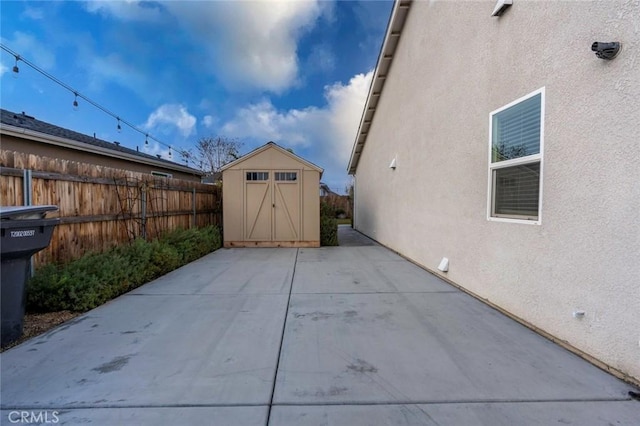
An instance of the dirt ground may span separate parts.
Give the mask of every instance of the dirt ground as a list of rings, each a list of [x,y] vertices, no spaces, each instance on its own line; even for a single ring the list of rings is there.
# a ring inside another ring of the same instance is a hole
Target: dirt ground
[[[0,352],[17,345],[29,339],[44,333],[49,330],[81,314],[79,312],[61,311],[59,312],[32,314],[25,314],[22,337],[15,342],[1,348]]]

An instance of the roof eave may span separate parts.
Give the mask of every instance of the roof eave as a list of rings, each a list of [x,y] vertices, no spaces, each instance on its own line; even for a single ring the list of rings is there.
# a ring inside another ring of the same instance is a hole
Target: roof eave
[[[97,146],[89,145],[83,142],[76,141],[69,139],[55,136],[3,123],[0,127],[0,133],[10,136],[19,137],[23,138],[27,136],[32,140],[62,147],[91,153],[95,153],[110,157],[168,169],[194,175],[202,176],[204,173],[195,169],[177,164],[171,164],[161,161],[157,161],[150,158],[148,159],[131,154]]]
[[[324,169],[293,153],[282,147],[274,142],[271,141],[255,149],[235,160],[225,165],[221,169],[222,172],[264,151],[270,147],[276,148],[277,149],[284,154],[294,159],[303,163],[309,167],[319,172],[321,177],[323,175]]]
[[[385,36],[380,52],[365,104],[363,112],[353,146],[347,171],[351,175],[355,174],[361,153],[366,141],[369,129],[372,123],[380,96],[381,96],[384,85],[393,60],[412,0],[396,0],[390,17]]]

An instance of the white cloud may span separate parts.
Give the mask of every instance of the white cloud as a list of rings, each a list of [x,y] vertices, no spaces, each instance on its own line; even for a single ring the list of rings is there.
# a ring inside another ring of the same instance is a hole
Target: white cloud
[[[176,17],[181,26],[195,38],[210,46],[211,68],[226,86],[233,89],[262,89],[276,92],[280,92],[296,84],[298,77],[298,68],[297,43],[302,34],[314,26],[317,19],[323,15],[323,11],[331,6],[318,0],[309,1],[249,1],[199,2],[170,2],[163,5]]]
[[[92,56],[91,60],[85,62],[90,80],[90,85],[92,90],[97,90],[101,89],[105,82],[117,81],[117,83],[134,91],[139,91],[148,86],[144,84],[149,80],[145,76],[142,71],[126,60],[119,54],[113,53],[105,56]]]
[[[302,110],[294,109],[282,112],[277,110],[268,99],[264,101],[239,109],[234,119],[223,126],[221,130],[223,134],[236,137],[250,137],[267,141],[272,140],[277,142],[282,141],[288,145],[305,147],[310,146],[313,140],[312,135],[320,123],[319,118],[327,114],[324,110],[313,107],[309,107]],[[327,122],[325,117],[321,122]]]
[[[124,1],[89,1],[84,5],[87,11],[128,22],[162,22],[167,27],[158,31],[180,31],[190,36],[195,43],[204,46],[205,52],[203,66],[218,77],[227,88],[246,91],[256,89],[280,93],[298,83],[299,60],[297,52],[298,42],[301,36],[313,27],[319,18],[332,19],[333,3],[320,0],[288,1],[170,1],[154,2],[128,0]],[[319,53],[324,54],[322,65],[327,67],[331,60],[324,51]]]
[[[40,67],[44,69],[49,70],[53,68],[55,64],[55,56],[50,49],[30,34],[17,31],[13,35],[13,39],[8,39],[2,38],[2,42],[7,45],[13,50]],[[20,68],[20,63],[17,64]]]
[[[214,124],[215,120],[213,116],[209,115],[205,115],[202,120],[203,125],[207,128],[211,128]]]
[[[33,20],[40,20],[44,19],[44,11],[42,8],[30,7],[26,7],[23,13],[23,16],[29,18]]]
[[[147,130],[159,131],[165,134],[177,129],[184,139],[189,136],[195,131],[196,119],[193,115],[191,115],[183,105],[175,104],[164,104],[150,114],[146,122],[142,127]]]
[[[6,66],[2,63],[0,63],[0,78],[6,72],[8,71],[8,67]]]
[[[270,101],[266,100],[247,106],[236,111],[235,117],[221,127],[221,133],[229,137],[250,138],[264,143],[271,140],[288,147],[297,147],[309,153],[309,160],[326,169],[325,175],[328,182],[335,179],[334,187],[342,191],[346,179],[346,169],[360,120],[373,73],[372,70],[366,74],[354,75],[347,84],[337,83],[325,87],[326,106],[322,108],[314,107],[278,111]]]
[[[312,47],[307,63],[308,72],[320,71],[323,72],[330,72],[334,70],[336,65],[336,58],[330,47],[325,44],[319,44]]]
[[[92,13],[100,14],[108,16],[112,16],[123,21],[140,21],[155,22],[161,20],[161,10],[158,3],[146,1],[124,0],[117,1],[109,0],[92,0],[84,3],[86,10]]]
[[[155,156],[160,155],[162,159],[174,161],[178,160],[176,157],[177,153],[173,150],[171,150],[167,147],[156,142],[151,142],[147,145],[144,145],[143,150],[146,154]],[[172,156],[170,158],[168,153],[171,152]]]

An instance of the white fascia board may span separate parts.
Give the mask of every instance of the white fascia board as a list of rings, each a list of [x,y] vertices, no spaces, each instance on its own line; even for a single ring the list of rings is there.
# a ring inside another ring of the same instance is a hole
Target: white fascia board
[[[381,81],[381,70],[384,61],[388,61],[387,70],[390,69],[394,56],[395,50],[399,42],[397,40],[393,43],[389,42],[392,37],[400,37],[411,5],[412,0],[396,0],[391,15],[386,31],[385,36],[378,58],[373,77],[371,82],[361,118],[352,149],[347,169],[349,174],[354,175],[356,171],[359,160],[360,154],[356,152],[359,146],[363,147],[366,142],[366,134],[362,141],[359,140],[373,100],[373,93],[376,91],[381,93],[384,86],[384,80]],[[371,112],[375,113],[375,108],[371,108]],[[373,120],[373,113],[370,118]],[[380,81],[379,85],[375,84]],[[377,85],[379,89],[375,89]]]

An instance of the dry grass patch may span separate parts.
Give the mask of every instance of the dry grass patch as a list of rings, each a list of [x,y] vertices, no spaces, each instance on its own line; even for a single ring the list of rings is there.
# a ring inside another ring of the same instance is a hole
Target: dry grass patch
[[[57,326],[81,314],[80,312],[60,311],[61,312],[37,313],[27,313],[24,318],[23,333],[20,339],[2,348],[1,352],[15,346],[29,339],[44,333]]]

